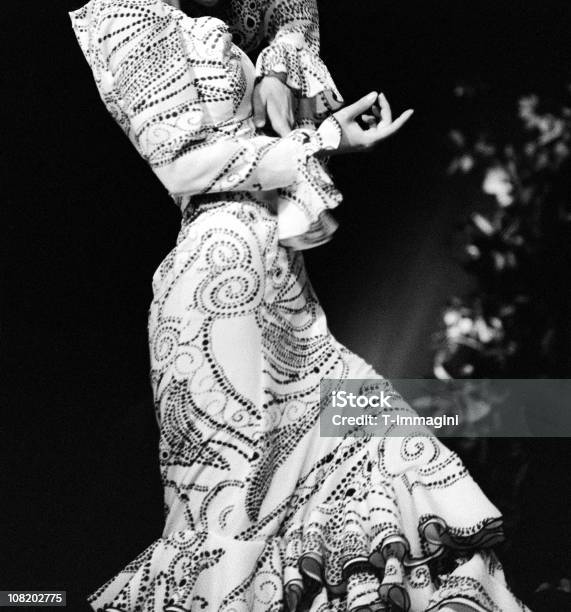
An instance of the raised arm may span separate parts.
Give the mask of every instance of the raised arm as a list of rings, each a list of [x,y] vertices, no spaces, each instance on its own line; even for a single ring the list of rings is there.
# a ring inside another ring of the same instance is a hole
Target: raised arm
[[[235,63],[226,26],[220,20],[209,18],[191,19],[160,0],[92,0],[88,5],[72,14],[72,23],[83,51],[92,68],[101,95],[108,108],[168,191],[175,196],[214,192],[268,190],[292,185],[311,178],[317,188],[322,179],[314,174],[320,170],[311,160],[315,153],[338,147],[340,132],[333,123],[317,131],[298,129],[284,138],[254,136],[248,119],[237,121],[234,116],[240,90],[235,78]]]
[[[220,20],[209,18],[191,19],[160,0],[91,0],[84,8],[71,14],[72,23],[81,47],[91,67],[102,98],[108,109],[179,205],[195,194],[231,191],[252,191],[288,188],[287,201],[302,212],[297,228],[311,226],[324,211],[337,205],[341,198],[317,157],[322,153],[363,148],[360,144],[372,142],[373,130],[364,132],[354,120],[358,113],[362,113],[373,104],[376,96],[364,99],[323,122],[319,129],[299,128],[282,138],[254,135],[243,97],[244,91],[237,79],[235,50],[226,27]],[[236,106],[242,107],[242,121],[236,118]]]
[[[276,133],[283,136],[297,125],[314,126],[342,105],[343,101],[327,68],[319,56],[320,49],[319,18],[316,0],[260,0],[244,1],[236,0],[229,3],[229,17],[235,40],[248,53],[262,47],[256,63],[257,82],[253,97],[256,124],[259,128],[271,126]]]
[[[297,44],[301,44],[314,54],[319,56],[320,50],[319,16],[316,0],[263,0],[264,17],[264,34],[270,44],[293,41]]]
[[[261,77],[279,75],[285,84],[295,91],[300,99],[300,112],[297,120],[317,122],[341,106],[343,101],[327,68],[320,57],[320,38],[318,9],[316,0],[261,0],[263,14],[262,19],[264,37],[270,43],[261,52],[256,62],[257,77]]]

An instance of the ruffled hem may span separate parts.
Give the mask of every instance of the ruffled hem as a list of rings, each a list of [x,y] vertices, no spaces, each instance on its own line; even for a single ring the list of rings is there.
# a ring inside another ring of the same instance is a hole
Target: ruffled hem
[[[389,482],[362,489],[359,493],[358,487],[349,491],[350,495],[334,504],[321,504],[299,515],[302,523],[298,523],[286,530],[283,537],[285,566],[285,598],[290,612],[309,609],[318,595],[343,598],[345,610],[362,612],[379,610],[388,605],[399,610],[424,610],[442,582],[436,575],[444,565],[475,551],[486,550],[503,541],[502,519],[498,516],[490,516],[468,526],[458,527],[448,524],[444,518],[435,514],[417,514],[415,522],[399,519],[405,510],[400,507],[406,500],[401,500]],[[476,597],[471,589],[467,588],[467,594]],[[443,593],[440,603],[449,600]],[[456,595],[464,597],[459,590]]]
[[[318,121],[342,106],[343,100],[324,62],[304,44],[282,39],[273,43],[261,51],[256,62],[256,74],[259,78],[274,73],[285,73],[285,81],[288,86],[300,92],[299,122],[310,121]]]
[[[359,533],[350,519],[352,509],[348,503],[343,516],[345,538],[340,543],[328,541],[326,526],[316,529],[316,522],[310,518],[307,524],[290,528],[284,535],[254,540],[240,540],[211,531],[183,530],[158,539],[121,572],[87,599],[96,612],[193,612],[200,609],[223,612],[332,611],[363,612],[385,610],[437,610],[445,606],[454,611],[454,603],[476,610],[527,610],[507,589],[500,566],[491,553],[475,554],[465,562],[448,574],[434,577],[440,565],[434,560],[441,555],[445,557],[472,546],[486,547],[496,542],[501,531],[498,519],[494,518],[470,535],[460,535],[436,517],[418,527],[419,533],[425,532],[428,524],[438,524],[441,536],[438,555],[431,554],[423,558],[412,558],[406,537],[401,533],[385,536],[380,540],[372,534]],[[339,545],[347,548],[339,555]]]
[[[278,237],[281,244],[298,250],[313,248],[329,241],[339,225],[328,211],[337,207],[343,198],[324,168],[316,158],[310,158],[307,162],[304,174],[309,176],[291,187],[278,190]]]

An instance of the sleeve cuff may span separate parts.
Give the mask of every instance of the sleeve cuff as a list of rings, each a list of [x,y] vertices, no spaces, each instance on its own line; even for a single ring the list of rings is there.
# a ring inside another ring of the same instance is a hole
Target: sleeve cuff
[[[285,77],[285,83],[293,89],[298,91],[303,101],[300,107],[304,114],[304,119],[308,118],[317,121],[336,110],[343,104],[343,100],[327,68],[321,58],[310,50],[303,42],[292,35],[274,42],[261,51],[256,63],[256,76],[260,78],[275,73],[283,73]]]
[[[278,190],[278,237],[282,245],[298,250],[313,248],[329,241],[338,226],[330,211],[338,206],[342,199],[341,194],[336,188],[322,161],[316,157],[315,153],[338,148],[341,136],[341,131],[338,123],[334,117],[328,117],[317,130],[298,130],[299,137],[303,144],[303,153],[298,161],[298,181],[290,187]]]

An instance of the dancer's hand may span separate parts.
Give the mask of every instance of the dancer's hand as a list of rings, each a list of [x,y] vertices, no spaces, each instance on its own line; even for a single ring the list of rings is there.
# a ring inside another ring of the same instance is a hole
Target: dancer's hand
[[[261,129],[270,124],[272,129],[282,138],[292,131],[294,124],[294,114],[295,98],[293,90],[281,80],[280,75],[276,73],[262,78],[256,85],[253,92],[253,99],[254,123],[257,129]]]
[[[341,109],[334,114],[341,128],[341,139],[338,149],[332,153],[358,152],[371,150],[383,140],[398,131],[415,111],[408,109],[393,121],[390,105],[384,94],[371,93],[352,104]],[[367,125],[367,130],[358,122],[359,118]]]

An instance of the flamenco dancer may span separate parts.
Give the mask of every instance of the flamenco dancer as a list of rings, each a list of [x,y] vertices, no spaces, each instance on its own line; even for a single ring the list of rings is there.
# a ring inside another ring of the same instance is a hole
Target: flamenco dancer
[[[391,384],[333,338],[305,271],[301,250],[329,240],[336,226],[329,213],[341,200],[322,164],[325,156],[373,148],[405,124],[412,110],[393,120],[387,98],[375,92],[337,111],[342,101],[320,57],[315,0],[233,0],[227,8],[236,37],[246,50],[266,37],[271,41],[254,65],[219,18],[203,14],[197,4],[212,8],[217,0],[201,0],[189,6],[190,15],[163,0],[93,0],[71,15],[73,27],[106,106],[182,210],[182,225],[176,244],[153,275],[153,299],[149,314],[151,378],[160,430],[160,461],[166,517],[163,535],[88,598],[93,609],[120,612],[226,612],[431,610],[508,612],[527,609],[510,593],[492,547],[503,539],[501,517],[455,455],[436,439],[420,435],[319,437],[320,380],[372,379],[389,389]],[[279,135],[270,137],[255,128],[266,121]],[[279,96],[296,104],[276,105]]]

